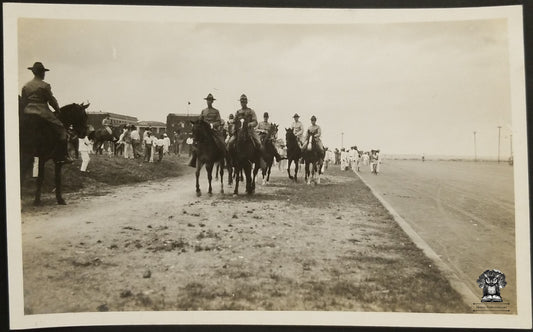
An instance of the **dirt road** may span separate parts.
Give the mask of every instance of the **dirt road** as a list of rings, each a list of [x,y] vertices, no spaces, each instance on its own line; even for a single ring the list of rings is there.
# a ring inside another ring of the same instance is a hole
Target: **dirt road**
[[[463,281],[474,293],[481,295],[481,291],[476,282],[480,274],[487,269],[499,269],[506,275],[507,285],[502,291],[503,300],[510,303],[509,308],[512,312],[516,312],[516,277],[513,169],[507,163],[440,161],[419,161],[385,160],[380,175],[374,176],[366,167],[359,173],[415,230],[441,258]]]
[[[432,263],[410,240],[362,182],[354,175],[330,169],[319,186],[291,183],[283,172],[276,172],[269,186],[258,186],[256,195],[232,197],[232,188],[226,187],[226,194],[218,194],[219,184],[214,185],[215,194],[211,197],[205,194],[206,180],[202,174],[203,197],[197,198],[194,192],[194,178],[192,174],[156,182],[110,188],[104,196],[68,195],[68,206],[23,207],[23,259],[25,312],[29,314],[64,312],[144,310],[327,310],[429,312],[472,312]]]

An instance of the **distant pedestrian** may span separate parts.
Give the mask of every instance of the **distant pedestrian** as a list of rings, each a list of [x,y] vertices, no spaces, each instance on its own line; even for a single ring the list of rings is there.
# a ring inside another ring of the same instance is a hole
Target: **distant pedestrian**
[[[192,155],[192,148],[193,148],[192,146],[194,142],[193,138],[192,137],[188,137],[186,141],[186,143],[188,146],[188,153],[190,158]]]
[[[86,136],[83,138],[79,138],[79,147],[78,149],[81,156],[82,162],[80,170],[85,173],[90,172],[87,169],[90,159],[89,153],[92,149],[93,142]]]
[[[139,158],[141,155],[140,151],[141,147],[141,141],[139,133],[136,126],[132,125],[131,127],[131,131],[130,136],[131,137],[133,154],[134,158]]]
[[[145,136],[143,141],[145,149],[144,152],[145,153],[144,158],[145,161],[150,161],[152,150],[153,138],[150,131],[146,131],[145,134]]]
[[[170,139],[166,133],[164,133],[163,136],[163,143],[164,141],[163,149],[163,153],[167,155],[171,152],[169,152],[170,143]]]
[[[123,137],[124,145],[124,158],[129,159],[134,159],[133,148],[132,143],[131,132],[131,128],[130,126],[126,126],[126,130]]]
[[[158,162],[162,162],[161,161],[163,157],[165,145],[165,142],[163,138],[159,138],[155,140],[155,150],[154,154],[157,153],[158,155]]]

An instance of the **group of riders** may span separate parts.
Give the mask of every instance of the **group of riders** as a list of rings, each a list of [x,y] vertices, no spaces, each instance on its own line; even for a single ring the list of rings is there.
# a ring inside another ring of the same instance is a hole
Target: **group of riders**
[[[40,62],[35,62],[33,66],[27,68],[33,72],[34,78],[23,86],[20,100],[22,109],[25,114],[37,115],[47,122],[56,134],[60,143],[57,149],[55,159],[56,163],[65,164],[73,162],[68,153],[67,143],[68,137],[67,130],[57,116],[59,109],[59,105],[52,92],[50,84],[44,81],[45,73],[49,70]],[[213,103],[216,99],[210,93],[205,99],[208,107],[201,111],[200,119],[207,122],[211,125],[217,146],[224,151],[234,144],[235,138],[236,122],[244,119],[248,125],[248,129],[257,151],[261,156],[265,156],[265,144],[272,144],[276,137],[271,137],[272,133],[268,113],[264,113],[262,122],[258,122],[255,111],[247,106],[248,102],[247,96],[243,94],[240,98],[241,109],[237,110],[235,115],[231,114],[227,122],[222,121],[219,110],[213,107]],[[321,140],[321,128],[316,123],[316,116],[311,116],[311,126],[304,132],[303,125],[299,120],[299,114],[293,114],[294,121],[291,126],[294,134],[297,138],[301,149],[307,149],[307,137],[311,134],[320,150],[324,150]],[[188,165],[195,167],[196,163],[196,154],[195,151]],[[272,152],[277,161],[282,159],[275,147]],[[49,105],[55,110],[55,114],[50,110]],[[224,138],[224,129],[229,137]]]
[[[257,153],[262,157],[261,162],[265,159],[267,144],[272,144],[273,149],[271,149],[277,162],[282,159],[273,143],[277,138],[273,136],[277,133],[271,129],[273,125],[269,120],[269,115],[267,111],[263,115],[263,121],[259,122],[254,110],[248,107],[248,99],[246,95],[242,94],[239,100],[241,104],[241,108],[234,114],[230,114],[227,122],[221,118],[219,110],[213,107],[213,102],[216,100],[211,93],[204,99],[207,103],[207,108],[203,109],[200,115],[200,120],[210,124],[217,147],[224,151],[228,151],[235,141],[236,133],[236,123],[244,119],[248,126],[247,129],[254,144]],[[302,122],[299,121],[299,114],[293,114],[294,121],[291,126],[294,134],[298,140],[299,146],[303,150],[308,148],[308,136],[312,135],[317,145],[321,151],[324,151],[323,145],[321,141],[321,128],[316,123],[317,118],[313,115],[311,118],[311,125],[305,133]],[[193,155],[188,165],[192,167],[196,167],[196,151],[193,150]],[[228,134],[225,139],[224,134]]]

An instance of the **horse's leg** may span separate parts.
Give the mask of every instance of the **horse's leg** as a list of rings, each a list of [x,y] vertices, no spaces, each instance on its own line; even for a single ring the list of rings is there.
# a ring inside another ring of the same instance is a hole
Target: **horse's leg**
[[[290,180],[295,179],[291,176],[290,169],[291,165],[293,160],[292,159],[288,159],[287,174],[288,172],[289,179],[292,179]]]
[[[225,166],[223,161],[221,161],[220,170],[220,175],[221,189],[220,193],[224,194],[224,182],[223,178],[224,174],[224,166]]]
[[[295,169],[294,178],[294,182],[297,183],[297,175],[299,168],[299,161],[297,158],[295,161]]]
[[[220,165],[217,161],[216,165],[215,178],[216,181],[218,181],[219,177],[219,171]]]
[[[322,168],[324,164],[323,165],[323,161],[319,162],[318,180],[318,184],[320,184],[321,180]]]
[[[55,192],[57,204],[62,205],[66,205],[65,201],[62,197],[62,186],[61,181],[62,165],[60,164],[55,163]]]
[[[44,158],[39,158],[38,175],[36,183],[36,189],[34,201],[34,205],[41,205],[41,198],[40,200],[41,194],[42,184],[44,180]]]
[[[256,192],[255,191],[255,187],[256,177],[260,168],[260,164],[259,163],[255,163],[252,176],[252,187],[251,185],[252,193]],[[250,166],[251,168],[251,165]]]
[[[22,184],[30,168],[30,166],[33,167],[33,163],[34,159],[33,157],[21,156],[21,163],[20,182],[21,187],[22,185]]]
[[[238,195],[238,190],[240,179],[238,175],[240,170],[239,167],[235,167],[234,171],[235,171],[236,176],[235,177],[235,182],[234,195]]]
[[[266,182],[269,183],[269,180],[271,172],[272,165],[271,163],[268,167],[268,170]]]
[[[209,163],[206,163],[206,169],[208,180],[209,187],[208,188],[208,193],[211,197],[212,193],[212,172],[215,164],[207,162]]]
[[[309,178],[310,173],[309,166],[310,166],[308,161],[305,161],[305,172],[304,170],[305,175],[304,179],[307,184],[310,184],[310,176]]]
[[[250,164],[245,167],[244,171],[246,179],[246,191],[248,194],[252,194],[253,193],[253,189],[252,184],[253,184],[252,172],[251,164]]]
[[[196,194],[197,196],[201,196],[201,192],[199,184],[199,177],[201,168],[203,164],[199,159],[197,159],[196,164],[196,170],[195,174],[196,178]]]

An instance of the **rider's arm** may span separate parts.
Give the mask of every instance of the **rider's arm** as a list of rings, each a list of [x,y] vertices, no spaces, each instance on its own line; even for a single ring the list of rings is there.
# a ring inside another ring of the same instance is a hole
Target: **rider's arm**
[[[51,90],[51,86],[48,84],[47,84],[44,90],[45,90],[46,98],[50,106],[57,112],[60,110],[59,105],[56,99],[53,95]]]
[[[320,138],[321,136],[321,130],[320,126],[318,126],[317,131],[315,134],[316,139],[317,138]]]
[[[253,110],[249,110],[251,111],[251,120],[249,124],[248,122],[248,126],[253,128],[257,126],[258,122],[257,123],[257,118],[255,112]]]

